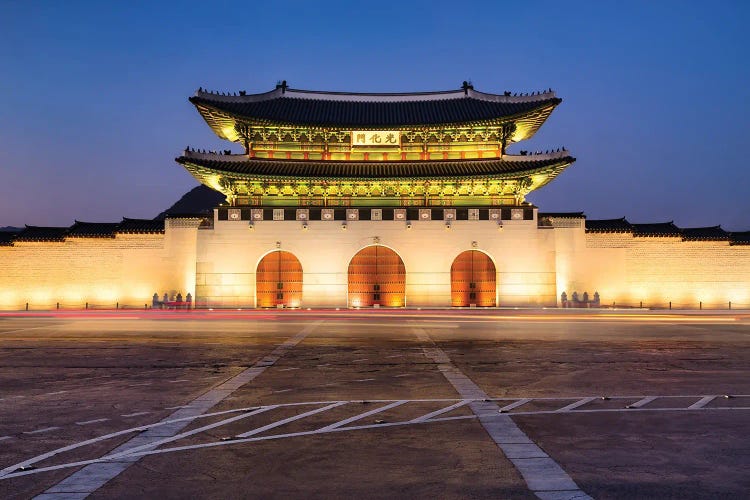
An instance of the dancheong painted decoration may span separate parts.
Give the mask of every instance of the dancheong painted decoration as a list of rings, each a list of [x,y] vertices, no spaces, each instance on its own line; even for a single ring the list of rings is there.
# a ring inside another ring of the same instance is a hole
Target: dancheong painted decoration
[[[466,82],[460,90],[428,93],[385,94],[329,93],[289,89],[283,82],[268,93],[229,95],[198,91],[191,101],[218,137],[242,144],[243,154],[207,153],[188,149],[177,159],[197,180],[226,195],[230,205],[237,206],[462,206],[520,205],[528,193],[547,184],[575,160],[564,149],[544,154],[507,154],[506,148],[533,135],[561,101],[551,90],[530,95],[490,94],[477,91]]]

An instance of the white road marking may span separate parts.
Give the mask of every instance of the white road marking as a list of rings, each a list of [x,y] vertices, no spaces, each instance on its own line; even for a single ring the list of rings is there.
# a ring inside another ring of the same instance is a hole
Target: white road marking
[[[59,391],[47,393],[42,394],[42,396],[56,395],[65,393],[69,392],[66,390],[62,390],[60,391]]]
[[[92,424],[97,423],[104,422],[110,420],[107,418],[98,418],[100,419],[95,419],[86,421],[76,422],[76,425],[83,426]]]
[[[416,423],[424,422],[442,414],[447,413],[451,411],[467,404],[472,400],[466,399],[453,404],[443,408],[426,414],[411,420],[411,422]]]
[[[280,369],[277,371],[285,371],[298,370],[301,368],[295,367],[289,367],[291,368],[286,368]]]
[[[209,430],[268,411],[277,408],[279,405],[271,405],[252,410],[248,412],[232,417],[182,433],[153,442],[131,448],[124,452],[117,455],[109,455],[107,459],[110,459],[133,454],[146,449],[153,449],[164,444],[197,434]]]
[[[653,401],[657,399],[658,396],[649,396],[629,405],[628,404],[628,408],[640,408]]]
[[[40,326],[38,327],[32,327],[13,330],[5,331],[0,332],[0,335],[14,334],[17,333],[33,330],[49,328],[54,331],[55,329],[56,328],[51,328],[48,326]]]
[[[558,464],[534,443],[515,423],[508,415],[499,414],[500,409],[497,404],[491,401],[485,401],[489,396],[468,377],[455,366],[445,352],[440,349],[423,329],[414,328],[413,332],[421,342],[427,343],[432,347],[424,347],[422,352],[436,363],[438,369],[463,399],[483,399],[473,401],[468,405],[478,418],[480,423],[504,454],[515,466],[532,492],[539,496],[554,492],[571,491],[569,498],[591,499]],[[494,413],[495,417],[487,417],[486,413]],[[523,399],[515,403],[525,404]]]
[[[39,429],[33,431],[29,431],[23,433],[26,434],[32,435],[44,433],[59,429],[61,427],[55,426],[51,426],[53,427],[50,427]]]
[[[327,364],[319,364],[315,366],[319,368],[322,367],[326,367],[330,366],[330,363],[325,363]]]
[[[260,427],[244,433],[238,434],[234,437],[241,438],[249,437],[286,424],[315,414],[320,413],[348,403],[345,401],[340,401],[329,405],[294,416]]]
[[[300,342],[324,321],[320,320],[307,325],[295,335],[291,337],[276,347],[269,356],[265,357],[266,363],[257,363],[219,385],[211,389],[191,402],[188,407],[179,409],[161,421],[163,422],[182,418],[186,419],[177,423],[166,424],[154,430],[150,429],[115,448],[112,453],[123,452],[135,444],[142,445],[144,440],[156,441],[162,438],[174,436],[192,421],[199,417],[241,387],[253,380],[271,365],[266,362],[270,359],[277,360]],[[45,491],[40,497],[51,494],[78,493],[91,494],[117,476],[138,460],[140,456],[131,456],[118,462],[100,463],[91,463]]]
[[[556,410],[558,412],[567,412],[574,409],[584,405],[596,399],[596,397],[587,397]]]
[[[0,441],[9,440],[7,439],[12,439],[12,436],[0,436]]]
[[[498,409],[498,412],[507,412],[511,410],[521,406],[531,401],[531,399],[529,398],[524,398],[509,404]]]
[[[357,379],[353,381],[355,382],[364,382],[377,380],[374,378],[366,378],[364,379]]]
[[[164,421],[112,433],[55,450],[0,470],[0,480],[4,479],[62,469],[96,464],[134,461],[143,456],[268,440],[322,434],[321,429],[306,431],[237,439],[153,450],[154,442],[141,443],[135,442],[133,444],[150,450],[134,452],[135,447],[94,459],[20,471],[18,469],[73,449],[130,433],[148,431],[161,426],[167,426],[182,421],[189,421],[240,412],[244,415],[267,407],[240,408],[204,414],[196,417],[183,417],[176,420]],[[354,426],[344,426],[329,430],[329,432],[338,432],[398,426],[419,425],[428,423],[457,421],[473,419],[505,419],[509,416],[493,412],[485,415],[463,415],[430,419],[418,422],[411,420]],[[617,412],[626,413],[680,411],[749,411],[750,407],[707,407],[692,409],[686,407],[678,408],[644,408],[628,409],[623,408],[572,410],[567,414],[586,413],[606,413]],[[536,456],[526,443],[507,443],[509,454],[519,460],[518,455],[522,454],[527,458],[547,458],[541,449]],[[310,406],[353,403],[361,405],[362,399],[353,401],[317,401],[271,405],[275,407]],[[536,410],[525,412],[517,412],[512,415],[561,415],[558,410]],[[441,402],[454,402],[459,403],[466,400],[444,399],[404,400],[408,403]],[[545,490],[536,494],[541,498],[559,498],[552,493],[577,490]],[[371,403],[394,403],[402,401],[386,400],[367,400]],[[634,400],[633,396],[612,396],[611,399]],[[561,400],[582,398],[532,398],[536,400]],[[666,398],[695,398],[700,396],[662,396]],[[507,401],[509,398],[488,398],[492,401]],[[483,400],[470,399],[469,403],[487,402]],[[734,397],[748,398],[750,395],[738,395]],[[222,422],[226,423],[240,418],[232,418]],[[208,427],[212,428],[216,425],[211,423]],[[192,434],[195,430],[181,435]]]
[[[387,358],[391,358],[402,357],[406,356],[403,354],[397,354],[395,355],[391,355],[385,357]]]
[[[169,382],[172,383],[176,383],[185,382],[189,382],[189,380],[187,379],[180,379],[178,380],[173,380]]]
[[[129,387],[133,387],[146,386],[151,385],[151,382],[143,382],[145,383],[133,384],[127,386]]]
[[[401,374],[397,375],[395,375],[393,376],[399,378],[402,377],[407,377],[413,375],[411,374]]]
[[[363,358],[361,359],[353,360],[353,362],[359,362],[368,361],[368,358]]]
[[[387,410],[401,405],[407,402],[407,400],[400,400],[383,406],[348,418],[318,429],[319,432],[326,432],[341,427],[350,423]]]
[[[184,409],[191,408],[191,406],[189,405],[181,405],[179,406],[165,407],[164,409],[168,410],[177,409]]]
[[[277,390],[271,392],[273,393],[283,393],[292,391],[294,389],[281,389],[283,390]]]
[[[146,431],[163,426],[184,422],[189,423],[195,419],[206,418],[232,413],[249,411],[253,408],[240,408],[193,416],[182,417],[171,420],[163,420],[156,423],[135,427],[111,433],[56,449],[7,467],[0,470],[0,480],[10,476],[16,469],[29,466],[62,453],[100,442],[109,439],[133,433]],[[284,406],[294,406],[314,404],[324,404],[328,401],[322,402],[294,403],[284,404]],[[100,462],[104,459],[98,459],[90,460],[83,463],[77,463],[81,465]],[[41,468],[36,470],[44,470]]]
[[[152,412],[145,411],[143,412],[139,412],[127,414],[122,414],[121,417],[125,417],[126,418],[140,416],[145,415],[150,413]]]
[[[698,409],[702,408],[716,398],[718,396],[704,396],[703,398],[689,406],[688,409]]]

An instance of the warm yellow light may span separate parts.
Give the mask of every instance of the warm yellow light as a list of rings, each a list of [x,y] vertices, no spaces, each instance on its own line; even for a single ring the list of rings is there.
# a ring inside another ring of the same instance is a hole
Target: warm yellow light
[[[226,126],[221,129],[222,133],[226,139],[233,142],[237,140],[238,136],[233,126]]]

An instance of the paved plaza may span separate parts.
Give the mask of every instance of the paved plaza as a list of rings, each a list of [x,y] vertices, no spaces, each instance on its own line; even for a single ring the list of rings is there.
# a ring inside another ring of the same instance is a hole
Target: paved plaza
[[[741,311],[680,313],[639,311],[493,310],[232,311],[96,311],[0,315],[0,497],[56,499],[93,498],[562,498],[739,498],[750,490],[750,314]]]

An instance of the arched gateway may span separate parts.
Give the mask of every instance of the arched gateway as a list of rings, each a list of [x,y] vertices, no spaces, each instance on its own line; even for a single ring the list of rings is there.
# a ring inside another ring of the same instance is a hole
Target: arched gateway
[[[300,307],[302,295],[302,282],[303,276],[302,267],[296,256],[289,252],[278,250],[269,253],[262,258],[257,267],[256,278],[256,288],[257,308],[274,307],[281,305],[285,307]]]
[[[401,258],[392,249],[379,245],[373,245],[360,250],[351,260],[348,269],[348,306],[353,307],[371,307],[375,305],[389,307],[403,307],[405,303],[405,267]]]
[[[455,307],[467,307],[473,305],[481,307],[492,307],[496,305],[496,268],[489,256],[479,250],[467,250],[458,255],[451,266],[451,305]]]

